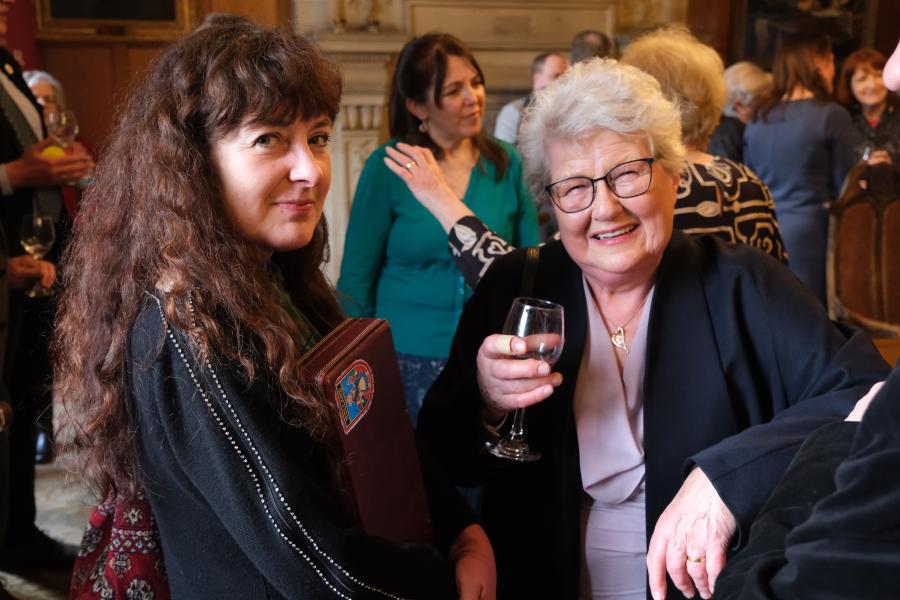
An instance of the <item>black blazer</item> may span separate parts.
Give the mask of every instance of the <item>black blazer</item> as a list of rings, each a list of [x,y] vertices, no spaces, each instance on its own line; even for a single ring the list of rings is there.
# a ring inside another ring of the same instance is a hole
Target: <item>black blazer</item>
[[[21,218],[32,210],[32,188],[21,188],[14,191],[12,195],[0,198],[0,219],[6,231],[6,247],[10,256],[25,254],[19,243],[19,229],[21,222]],[[24,80],[20,66],[10,52],[0,45],[0,69],[4,69],[0,77],[6,77],[31,101],[40,115],[43,109],[36,101]],[[0,164],[4,164],[15,160],[21,156],[25,149],[20,142],[5,114],[0,110]],[[7,65],[11,68],[12,74],[6,69]],[[0,87],[0,93],[4,93]]]
[[[659,516],[694,464],[701,466],[745,532],[807,433],[820,425],[843,418],[872,383],[883,377],[888,368],[864,335],[838,329],[828,319],[821,305],[784,266],[747,245],[730,246],[711,236],[693,238],[675,230],[658,269],[649,323],[644,388],[644,441],[646,456],[646,511],[648,539]],[[485,436],[480,414],[481,398],[476,384],[475,356],[484,336],[500,331],[511,300],[519,294],[525,251],[517,251],[497,260],[480,283],[462,316],[446,367],[426,397],[419,419],[419,432],[459,483],[484,483],[483,523],[496,549],[500,598],[576,598],[579,568],[579,502],[583,493],[572,399],[588,326],[581,271],[557,241],[542,248],[533,295],[560,303],[566,308],[565,348],[556,368],[565,379],[551,398],[527,410],[528,440],[544,453],[539,462],[520,466],[493,458],[482,449]],[[670,597],[679,592],[670,584]]]
[[[326,444],[300,428],[288,426],[279,415],[284,396],[262,376],[248,382],[237,366],[212,357],[208,362],[198,360],[185,334],[163,320],[160,304],[149,296],[129,335],[128,362],[129,409],[143,485],[159,530],[167,575],[173,598],[198,599],[245,598],[348,598],[447,600],[456,597],[452,564],[432,546],[393,544],[360,532],[335,481],[335,469]],[[474,517],[449,482],[442,490],[433,471],[425,476],[437,537],[445,548]]]
[[[900,367],[896,367],[883,388],[870,405],[861,423],[836,423],[820,428],[807,439],[750,530],[748,546],[727,564],[716,586],[716,598],[774,599],[813,598],[850,598],[883,599],[896,598],[900,584],[900,421]]]

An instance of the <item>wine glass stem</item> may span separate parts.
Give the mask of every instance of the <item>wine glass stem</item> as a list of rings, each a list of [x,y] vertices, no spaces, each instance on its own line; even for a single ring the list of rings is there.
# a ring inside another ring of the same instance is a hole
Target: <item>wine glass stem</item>
[[[525,439],[524,417],[525,409],[516,409],[514,412],[513,422],[509,434],[510,439],[515,440]]]

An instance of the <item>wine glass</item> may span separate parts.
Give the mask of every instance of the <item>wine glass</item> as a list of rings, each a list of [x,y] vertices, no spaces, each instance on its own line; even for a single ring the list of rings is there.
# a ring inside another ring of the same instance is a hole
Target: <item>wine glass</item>
[[[49,135],[52,136],[58,145],[65,149],[74,143],[79,133],[79,126],[74,112],[70,109],[50,111],[46,117],[46,124]]]
[[[20,232],[20,242],[27,253],[37,260],[42,259],[53,246],[55,239],[55,230],[53,221],[51,217],[39,214],[28,214],[23,217]],[[42,280],[37,280],[33,287],[25,292],[26,296],[30,298],[42,297],[50,295],[51,290],[43,286]]]
[[[560,305],[549,301],[533,298],[519,297],[514,299],[504,324],[503,333],[523,338],[526,344],[526,353],[515,357],[522,359],[536,358],[554,366],[561,354],[564,342],[564,308]],[[538,460],[541,455],[539,451],[530,447],[527,442],[524,421],[525,409],[517,409],[514,413],[513,422],[509,433],[493,445],[488,446],[489,452],[498,457],[523,462],[532,462]]]

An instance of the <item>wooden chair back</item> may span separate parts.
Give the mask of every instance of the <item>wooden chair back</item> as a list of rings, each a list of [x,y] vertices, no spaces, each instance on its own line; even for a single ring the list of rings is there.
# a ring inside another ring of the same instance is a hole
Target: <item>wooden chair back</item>
[[[875,336],[888,337],[900,337],[900,166],[888,164],[871,165],[860,163],[850,170],[840,198],[830,208],[829,241],[827,259],[827,277],[829,312],[832,318],[855,323],[867,329]]]

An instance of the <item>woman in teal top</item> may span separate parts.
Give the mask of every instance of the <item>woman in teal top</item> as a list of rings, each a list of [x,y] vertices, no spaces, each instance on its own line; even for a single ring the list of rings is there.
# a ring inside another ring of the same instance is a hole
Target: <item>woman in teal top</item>
[[[486,137],[480,132],[485,100],[483,73],[469,50],[459,40],[447,34],[430,34],[411,40],[401,51],[393,80],[390,103],[390,128],[393,139],[369,156],[355,192],[337,290],[345,311],[352,316],[375,316],[389,320],[399,358],[411,418],[415,424],[421,400],[442,367],[464,304],[470,293],[448,250],[446,233],[413,194],[453,193],[494,231],[527,247],[539,241],[535,206],[523,183],[521,160],[512,146]]]

